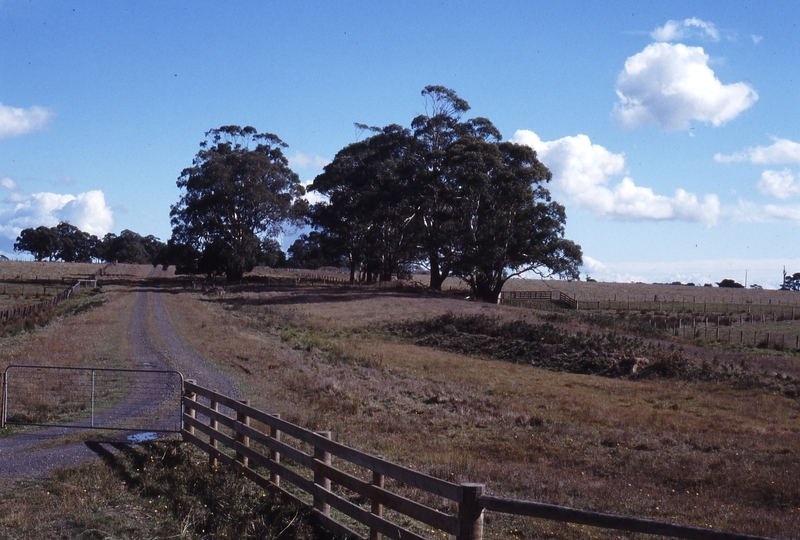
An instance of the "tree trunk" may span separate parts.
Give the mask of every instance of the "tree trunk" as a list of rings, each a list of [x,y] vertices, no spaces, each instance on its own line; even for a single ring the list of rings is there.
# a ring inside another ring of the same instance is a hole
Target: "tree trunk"
[[[443,277],[440,270],[440,262],[438,254],[434,252],[429,253],[430,271],[430,279],[429,288],[434,291],[441,292],[443,282],[446,276]]]
[[[229,284],[235,282],[242,280],[244,271],[242,265],[238,264],[234,264],[227,267],[226,272],[226,278]]]
[[[503,287],[507,279],[499,278],[495,278],[483,275],[475,278],[471,286],[473,293],[477,299],[483,302],[496,304]]]

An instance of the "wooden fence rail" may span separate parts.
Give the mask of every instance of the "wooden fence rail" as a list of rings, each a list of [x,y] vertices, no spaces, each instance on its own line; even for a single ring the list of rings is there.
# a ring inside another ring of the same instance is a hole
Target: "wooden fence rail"
[[[211,467],[221,463],[229,466],[264,489],[279,493],[293,503],[310,507],[323,526],[334,534],[373,540],[379,540],[384,536],[397,540],[424,540],[423,530],[428,526],[461,540],[481,540],[483,536],[483,519],[486,511],[519,515],[632,532],[640,532],[697,540],[753,540],[761,537],[730,533],[643,519],[605,514],[523,500],[507,499],[483,494],[484,484],[454,484],[368,454],[331,440],[329,432],[314,432],[203,387],[188,379],[185,383],[183,437],[209,455]],[[356,526],[343,523],[348,518],[370,532],[366,536],[352,529]],[[424,502],[401,495],[398,491],[415,492],[414,487]],[[439,500],[438,509],[430,506],[431,495]],[[406,526],[409,518],[424,527]]]
[[[579,305],[578,300],[560,291],[504,291],[500,293],[499,303],[504,304],[510,301],[529,300],[547,300],[553,303],[569,309],[578,309]]]

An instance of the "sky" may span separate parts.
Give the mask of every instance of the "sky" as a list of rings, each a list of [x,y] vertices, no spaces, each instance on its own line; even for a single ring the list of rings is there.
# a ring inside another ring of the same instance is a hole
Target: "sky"
[[[352,124],[407,125],[425,109],[420,91],[428,84],[449,87],[472,106],[466,117],[489,117],[507,140],[530,145],[554,175],[548,189],[567,212],[566,237],[583,246],[583,274],[599,281],[713,283],[725,278],[776,289],[784,271],[800,273],[800,69],[800,1],[625,2],[541,1],[247,1],[136,1],[0,0],[0,253],[19,259],[12,246],[21,229],[66,221],[97,236],[126,229],[167,240],[171,234],[169,211],[181,196],[175,182],[194,157],[207,131],[224,125],[251,125],[288,143],[285,153],[304,184],[312,181],[341,148],[363,136]],[[288,231],[284,249],[298,232]]]

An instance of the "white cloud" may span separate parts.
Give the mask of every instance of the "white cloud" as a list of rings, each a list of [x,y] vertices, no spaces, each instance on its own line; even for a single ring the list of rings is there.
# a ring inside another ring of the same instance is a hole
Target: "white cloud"
[[[763,37],[764,36],[752,35],[751,34],[751,39],[753,43],[757,45],[762,41]]]
[[[625,127],[638,127],[654,123],[666,130],[686,130],[692,120],[710,123],[715,126],[719,126],[732,119],[751,106],[758,98],[756,91],[749,85],[742,82],[725,85],[718,80],[708,64],[709,58],[701,47],[691,47],[681,44],[662,43],[650,44],[641,52],[627,59],[623,71],[618,75],[616,91],[620,101],[615,105],[613,114]]]
[[[41,225],[52,227],[63,221],[67,221],[86,232],[100,236],[110,231],[113,224],[113,214],[111,208],[106,205],[103,192],[96,190],[74,195],[43,192],[32,194],[14,193],[5,200],[7,208],[0,207],[0,237],[14,241],[22,229]]]
[[[761,210],[763,213],[764,218],[755,220],[753,221],[763,222],[786,221],[796,223],[800,223],[800,205],[784,205],[780,206],[776,205],[765,205]]]
[[[5,106],[0,103],[0,138],[19,136],[34,131],[45,128],[48,124],[52,116],[51,112],[43,107],[35,106],[25,109]]]
[[[0,178],[0,187],[1,187],[12,191],[17,189],[17,184],[11,179],[7,177],[2,177],[4,178]]]
[[[601,272],[606,270],[607,266],[595,259],[589,256],[585,255],[583,257],[583,263],[582,267],[587,270],[591,272]]]
[[[320,169],[326,166],[330,161],[321,157],[297,152],[292,156],[288,157],[289,163],[292,168],[305,169]]]
[[[758,191],[764,194],[770,195],[783,200],[789,199],[792,196],[800,194],[800,178],[795,177],[793,173],[786,168],[781,171],[767,170],[763,172],[757,186]]]
[[[774,143],[766,147],[761,146],[748,148],[746,151],[729,155],[715,154],[714,160],[722,163],[739,162],[745,161],[757,164],[773,164],[800,163],[800,143],[785,139],[773,138]]]
[[[328,197],[324,195],[317,191],[309,190],[309,186],[313,183],[313,180],[308,180],[304,185],[306,192],[304,197],[311,205],[316,204],[322,202],[326,203],[329,201]]]
[[[720,35],[714,24],[703,21],[697,18],[689,18],[682,21],[669,20],[664,26],[657,28],[651,33],[651,37],[658,42],[667,42],[676,41],[698,35],[716,41],[720,41]]]
[[[731,220],[742,223],[763,224],[785,222],[800,224],[800,205],[776,205],[772,204],[766,205],[759,205],[750,201],[740,200],[738,207],[726,209],[726,213],[730,216]]]
[[[710,226],[715,225],[720,212],[720,202],[718,196],[711,194],[705,195],[701,203],[696,195],[681,189],[676,190],[674,197],[656,195],[651,188],[637,186],[632,179],[626,176],[616,185],[609,187],[610,178],[625,173],[624,154],[615,154],[600,145],[593,144],[586,135],[572,136],[544,143],[533,131],[519,130],[511,137],[513,142],[530,146],[536,150],[539,158],[553,173],[553,188],[564,193],[570,201],[600,217],[609,219],[637,221],[648,220],[669,220],[697,222]]]
[[[95,190],[79,194],[61,208],[57,214],[60,221],[66,221],[86,232],[100,237],[110,231],[113,224],[113,214],[111,208],[106,205],[103,191]]]

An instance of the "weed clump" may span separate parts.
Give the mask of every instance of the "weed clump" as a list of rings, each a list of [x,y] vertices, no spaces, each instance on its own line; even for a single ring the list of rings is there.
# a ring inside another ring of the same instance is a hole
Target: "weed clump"
[[[388,330],[396,335],[414,339],[418,344],[466,354],[478,355],[516,363],[527,364],[548,369],[573,373],[619,376],[635,372],[643,361],[639,357],[647,352],[652,353],[652,347],[645,344],[642,340],[613,333],[568,332],[550,323],[534,324],[519,320],[511,321],[500,321],[485,315],[468,315],[460,316],[450,313],[420,321],[407,321],[390,325]]]
[[[387,325],[390,333],[413,341],[419,345],[442,349],[463,354],[485,357],[563,372],[637,379],[665,378],[692,381],[725,382],[739,388],[766,388],[790,396],[800,395],[800,381],[755,375],[742,366],[726,366],[689,357],[682,348],[656,346],[641,339],[615,333],[569,332],[550,323],[534,324],[521,320],[505,321],[485,315],[459,315],[448,313],[427,319],[405,321]]]

